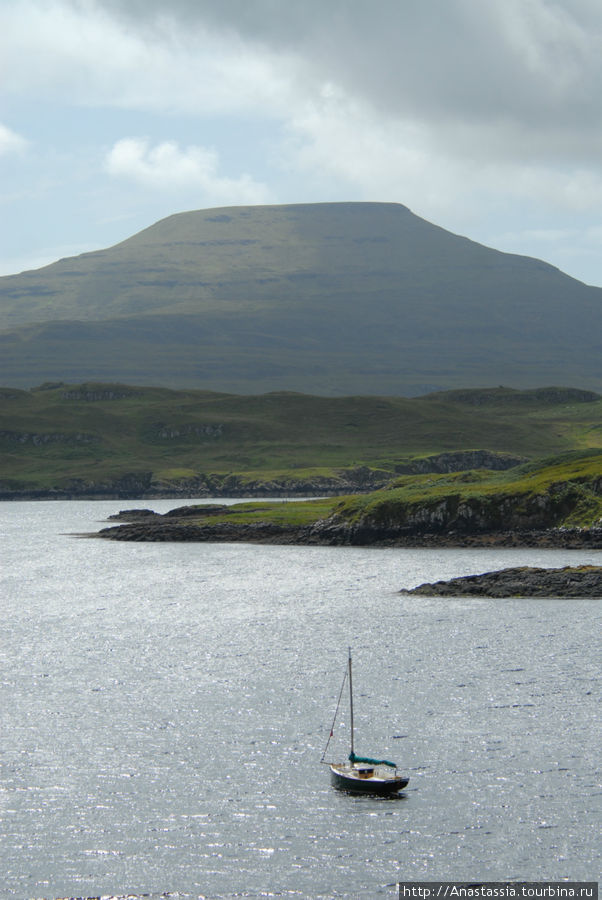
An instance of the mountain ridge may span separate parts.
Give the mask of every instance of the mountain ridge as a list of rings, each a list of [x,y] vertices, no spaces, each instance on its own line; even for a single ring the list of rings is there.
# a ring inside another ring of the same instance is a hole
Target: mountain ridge
[[[328,395],[359,393],[405,395],[498,383],[527,388],[551,382],[601,391],[602,290],[582,284],[546,262],[490,249],[419,218],[403,205],[391,203],[326,203],[224,208],[175,213],[110,248],[62,260],[38,270],[0,278],[0,345],[7,384],[28,387],[48,379],[117,381],[253,393],[284,389]]]

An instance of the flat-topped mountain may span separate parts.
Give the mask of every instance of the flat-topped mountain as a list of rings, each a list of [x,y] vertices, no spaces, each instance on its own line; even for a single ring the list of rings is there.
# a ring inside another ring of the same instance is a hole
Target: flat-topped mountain
[[[112,248],[62,260],[41,269],[0,278],[0,347],[3,385],[29,387],[47,380],[118,381],[252,393],[283,389],[330,395],[360,393],[413,395],[434,390],[500,384],[525,388],[560,383],[602,391],[602,289],[586,286],[542,261],[492,250],[426,222],[401,205],[382,203],[329,203],[285,206],[236,207],[183,213],[167,218]]]

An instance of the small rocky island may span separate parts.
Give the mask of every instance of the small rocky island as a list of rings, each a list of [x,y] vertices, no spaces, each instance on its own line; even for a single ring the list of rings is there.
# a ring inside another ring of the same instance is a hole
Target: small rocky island
[[[524,598],[602,598],[602,567],[583,565],[585,566],[550,569],[531,567],[515,567],[477,575],[461,577],[434,583],[426,583],[414,588],[401,590],[400,594],[439,597]]]

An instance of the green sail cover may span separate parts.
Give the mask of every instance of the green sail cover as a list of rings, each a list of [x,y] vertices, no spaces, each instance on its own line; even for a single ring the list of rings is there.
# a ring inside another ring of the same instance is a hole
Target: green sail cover
[[[358,756],[354,753],[350,753],[349,758],[350,762],[355,763],[363,763],[371,765],[385,765],[393,768],[397,768],[397,765],[393,762],[386,760],[382,760]]]

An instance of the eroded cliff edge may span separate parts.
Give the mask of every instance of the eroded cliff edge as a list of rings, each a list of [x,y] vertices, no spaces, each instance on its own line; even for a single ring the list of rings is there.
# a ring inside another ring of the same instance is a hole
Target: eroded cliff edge
[[[193,513],[170,519],[149,511],[130,511],[121,515],[135,519],[124,524],[101,529],[95,536],[110,540],[144,542],[238,542],[335,546],[412,547],[444,546],[449,547],[542,547],[564,549],[602,549],[602,528],[562,528],[475,532],[412,530],[405,528],[390,528],[354,525],[327,520],[308,525],[278,524],[273,522],[261,521],[243,524],[235,522],[192,521]]]

